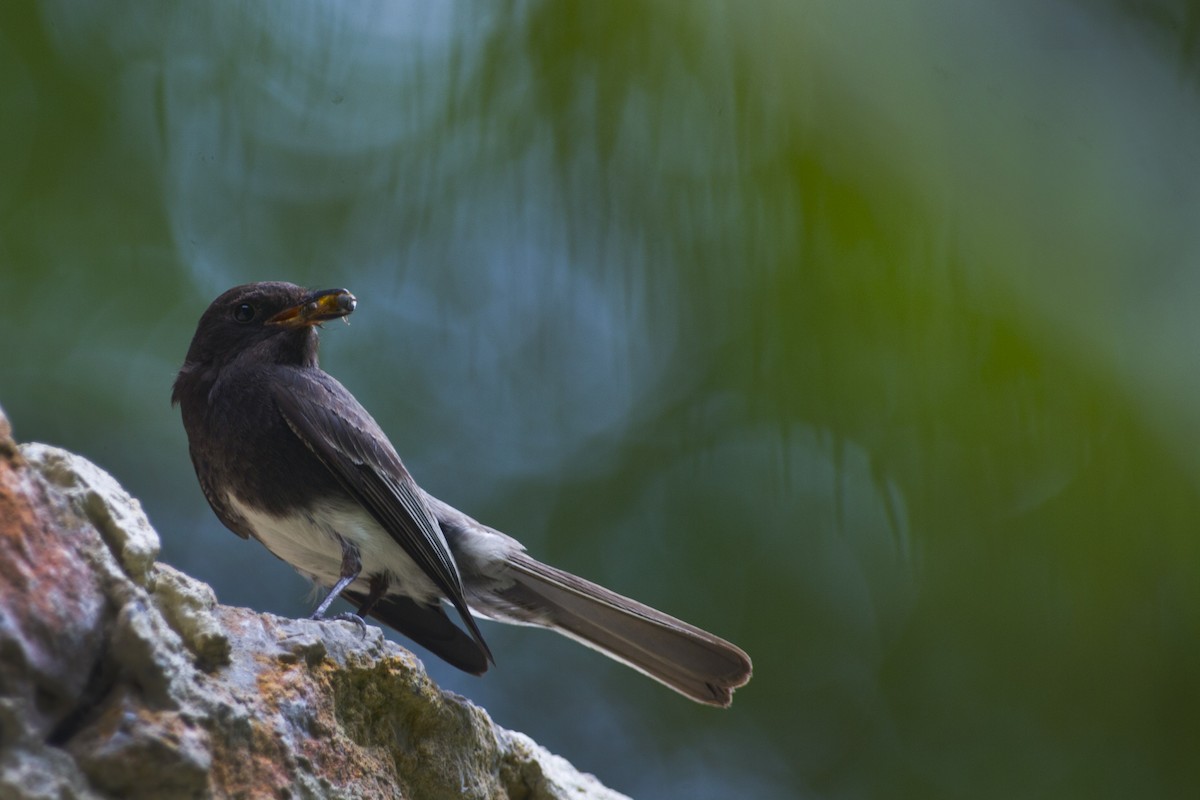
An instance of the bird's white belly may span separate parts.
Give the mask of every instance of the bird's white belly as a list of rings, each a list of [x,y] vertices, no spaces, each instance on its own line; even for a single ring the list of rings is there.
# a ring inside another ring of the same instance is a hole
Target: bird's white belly
[[[276,516],[249,507],[230,493],[227,497],[228,504],[246,520],[256,536],[272,553],[321,586],[331,587],[340,577],[343,550],[339,538],[357,547],[362,567],[360,577],[349,588],[362,592],[369,592],[369,577],[383,572],[389,579],[388,594],[402,594],[422,602],[431,603],[440,598],[441,592],[392,536],[358,504],[329,505],[290,515]]]

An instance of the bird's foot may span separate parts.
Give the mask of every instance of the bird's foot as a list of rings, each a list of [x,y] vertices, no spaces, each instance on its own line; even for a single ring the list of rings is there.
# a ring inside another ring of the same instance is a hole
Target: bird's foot
[[[365,637],[367,630],[367,626],[363,618],[354,612],[344,612],[331,615],[327,615],[318,612],[313,614],[310,618],[315,621],[340,621],[353,622],[359,627],[360,637]]]

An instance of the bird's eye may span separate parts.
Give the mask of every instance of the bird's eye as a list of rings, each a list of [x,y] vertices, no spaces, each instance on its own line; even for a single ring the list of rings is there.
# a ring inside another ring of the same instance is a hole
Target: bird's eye
[[[234,319],[240,323],[246,323],[252,320],[255,315],[255,308],[246,302],[237,306],[234,310],[233,315]]]

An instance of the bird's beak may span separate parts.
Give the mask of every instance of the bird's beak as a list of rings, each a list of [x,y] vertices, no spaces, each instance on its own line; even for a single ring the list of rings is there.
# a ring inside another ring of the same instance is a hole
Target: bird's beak
[[[298,304],[283,310],[267,320],[268,324],[289,328],[296,328],[315,325],[328,320],[347,316],[355,310],[357,301],[353,294],[344,289],[333,289],[316,291],[309,294]]]

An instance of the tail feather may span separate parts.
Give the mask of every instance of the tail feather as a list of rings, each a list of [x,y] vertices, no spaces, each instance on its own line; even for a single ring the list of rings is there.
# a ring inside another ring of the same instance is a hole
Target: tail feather
[[[497,593],[507,602],[521,609],[520,620],[504,614],[507,620],[553,628],[637,670],[697,702],[723,707],[730,706],[733,690],[745,684],[753,674],[751,660],[740,648],[703,630],[571,574],[536,561],[521,551],[508,557],[514,584]]]

